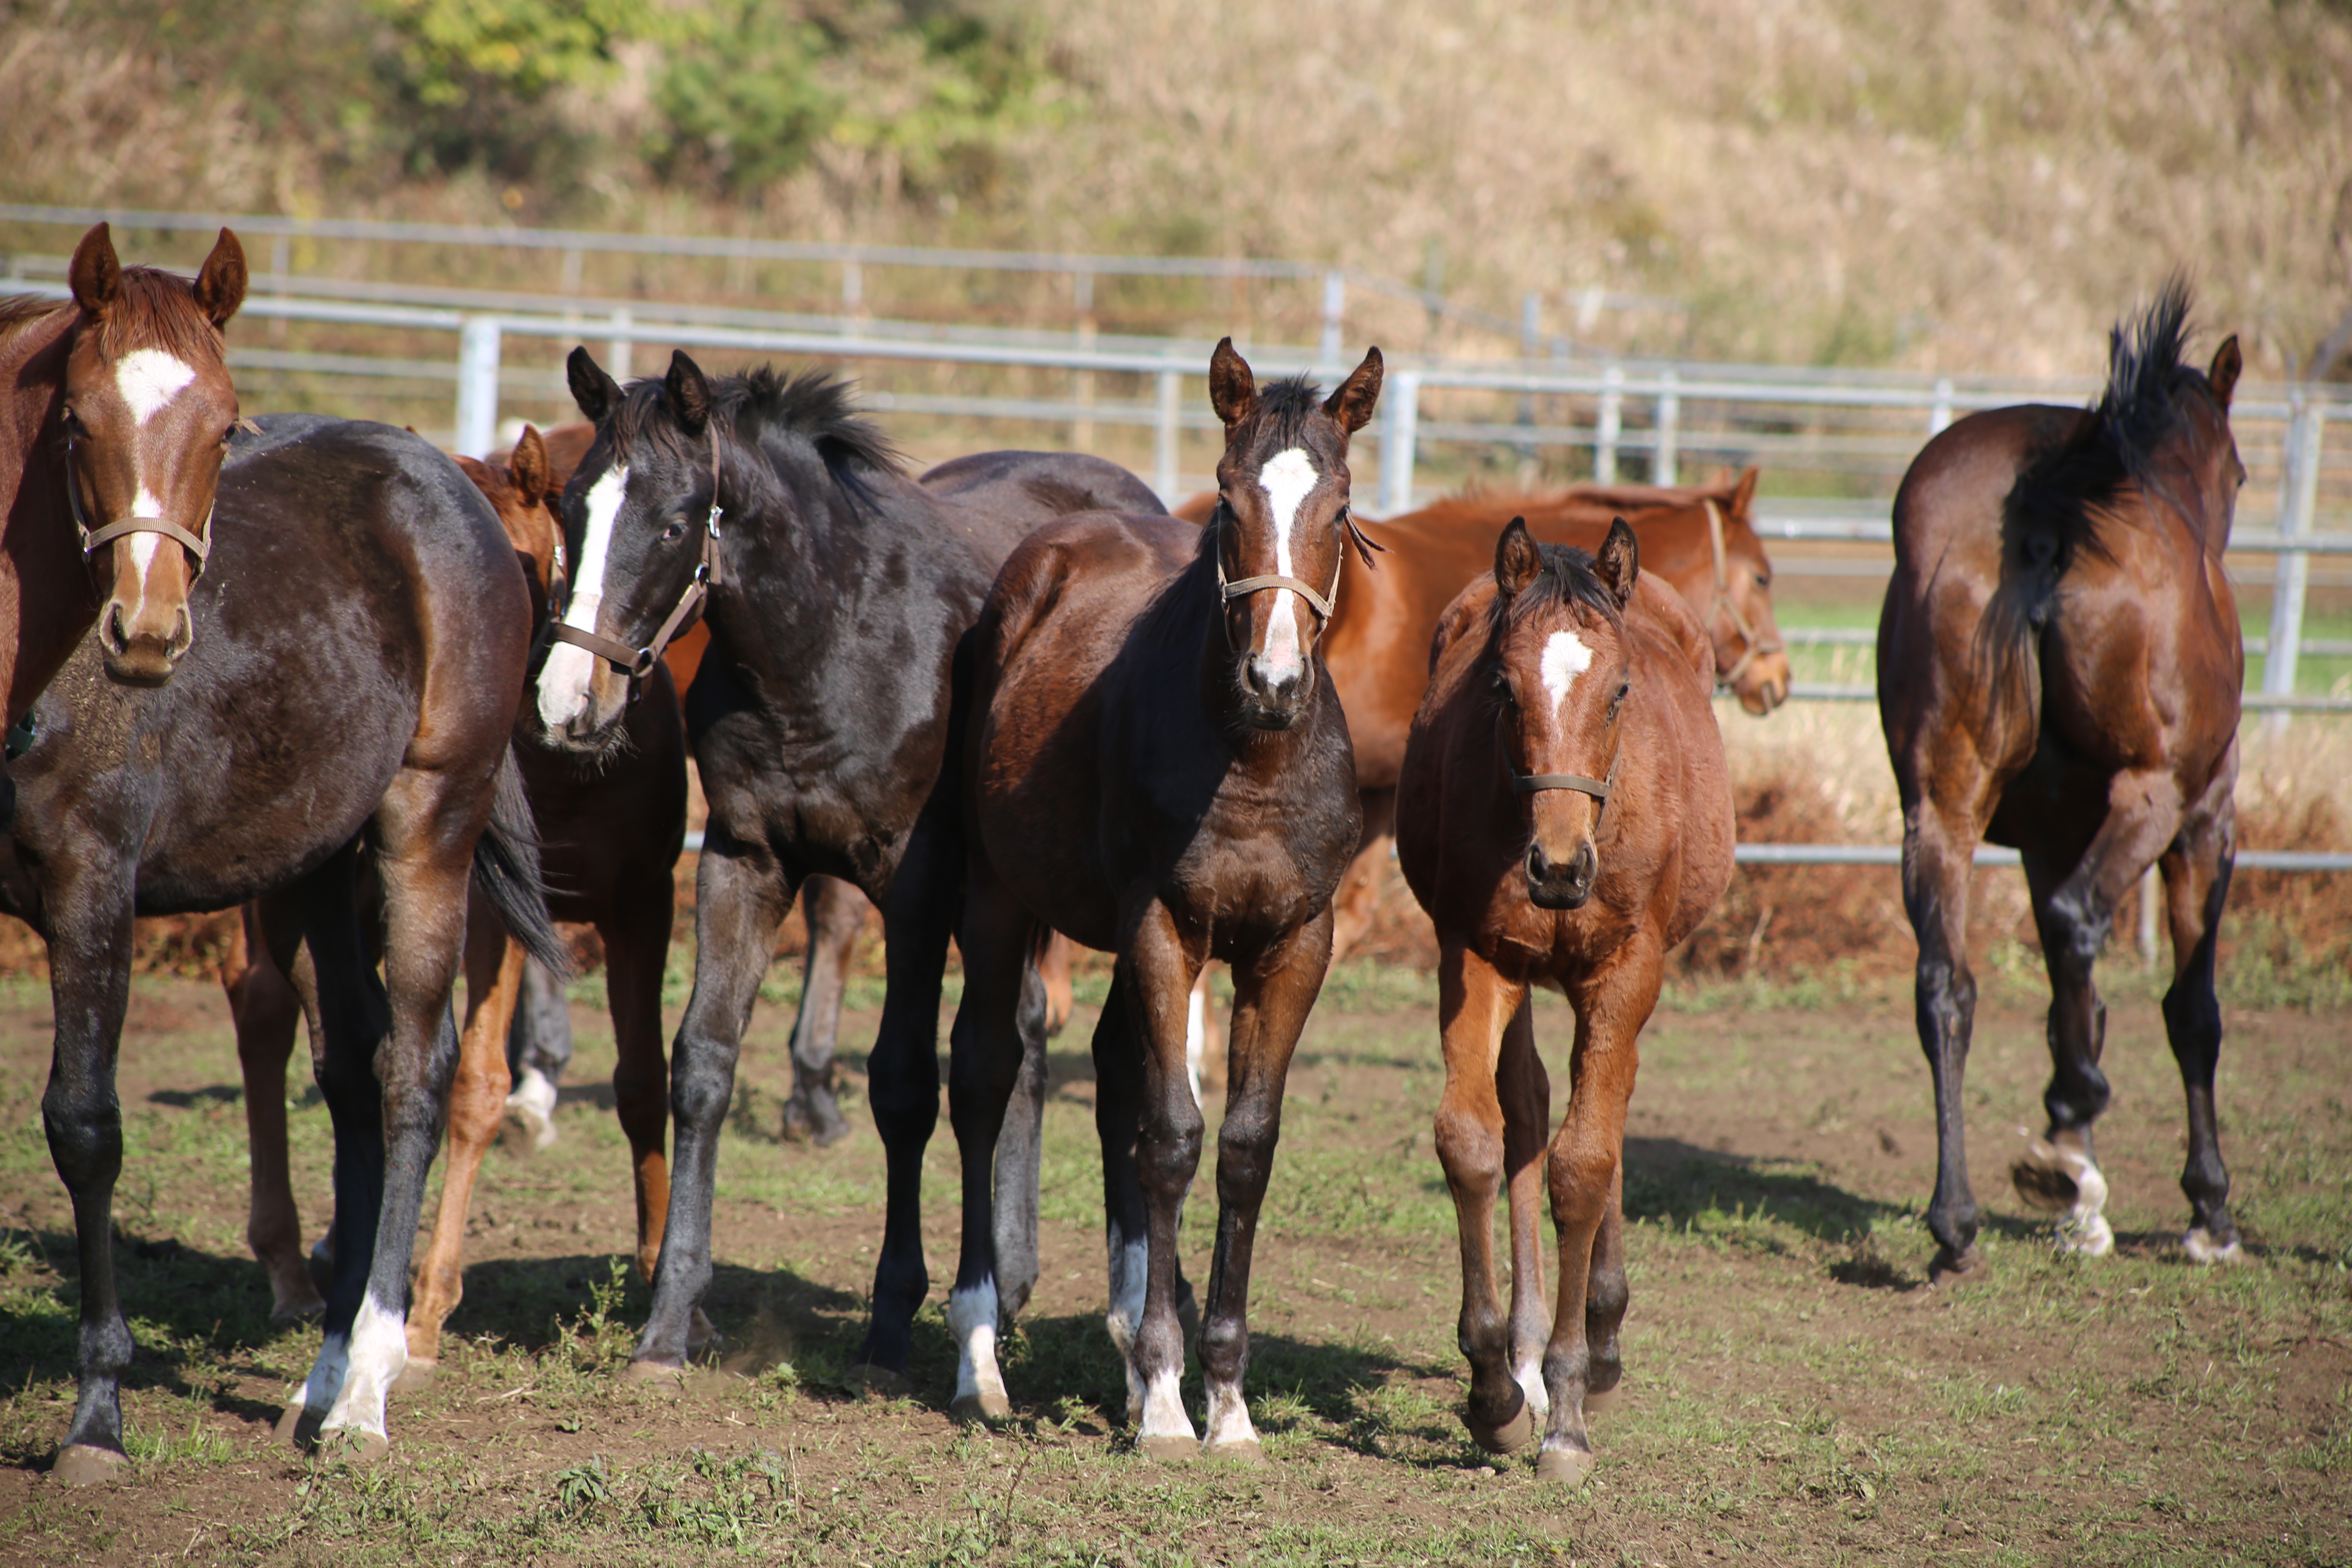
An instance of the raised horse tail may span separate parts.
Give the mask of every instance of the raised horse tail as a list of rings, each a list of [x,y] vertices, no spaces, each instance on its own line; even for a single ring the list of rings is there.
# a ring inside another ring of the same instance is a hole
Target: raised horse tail
[[[558,977],[568,977],[574,972],[568,948],[554,928],[547,909],[535,820],[510,746],[499,765],[490,819],[478,840],[472,864],[473,879],[509,931],[532,957]]]

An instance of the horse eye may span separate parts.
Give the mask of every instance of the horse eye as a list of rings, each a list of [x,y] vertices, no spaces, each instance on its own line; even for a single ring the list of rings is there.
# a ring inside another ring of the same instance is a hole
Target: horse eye
[[[672,519],[665,528],[660,538],[666,542],[675,541],[682,537],[686,531],[686,526],[682,519]]]
[[[1761,591],[1769,591],[1771,584],[1770,574],[1759,573],[1756,578],[1757,586]]]

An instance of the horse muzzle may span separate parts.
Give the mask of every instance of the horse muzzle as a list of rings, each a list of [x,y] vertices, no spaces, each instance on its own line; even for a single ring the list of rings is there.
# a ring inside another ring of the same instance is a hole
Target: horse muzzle
[[[131,615],[120,598],[110,598],[100,614],[99,638],[106,674],[117,683],[140,688],[158,688],[167,683],[194,640],[191,619],[184,601],[172,605],[167,616]]]
[[[1312,668],[1304,660],[1278,668],[1262,654],[1253,654],[1243,659],[1239,675],[1241,717],[1253,728],[1268,731],[1283,731],[1293,727],[1305,709],[1312,689]]]
[[[1587,839],[1566,862],[1553,862],[1539,844],[1529,846],[1525,867],[1531,901],[1539,908],[1553,910],[1572,910],[1581,908],[1590,899],[1598,877],[1598,854],[1593,845]]]

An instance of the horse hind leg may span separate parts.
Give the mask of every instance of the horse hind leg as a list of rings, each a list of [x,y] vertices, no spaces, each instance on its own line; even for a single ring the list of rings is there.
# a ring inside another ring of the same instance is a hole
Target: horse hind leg
[[[851,1128],[839,1110],[835,1085],[835,1058],[848,964],[870,904],[855,886],[828,876],[812,876],[803,882],[803,908],[809,936],[803,994],[790,1042],[795,1080],[783,1110],[782,1131],[787,1138],[829,1147],[847,1135]]]
[[[543,1152],[554,1144],[560,1135],[553,1118],[560,1099],[559,1081],[573,1053],[566,1001],[562,983],[536,959],[526,958],[506,1050],[512,1087],[507,1096],[502,1137],[516,1152],[527,1155]]]
[[[1979,1219],[1967,1169],[1963,1090],[1977,989],[1968,963],[1966,943],[1969,878],[1979,826],[1963,815],[1940,810],[1930,799],[1916,799],[1907,805],[1902,869],[1904,901],[1918,943],[1914,998],[1917,1032],[1933,1077],[1938,1151],[1937,1175],[1925,1220],[1939,1248],[1928,1269],[1931,1281],[1965,1275],[1982,1266],[1976,1241]]]
[[[2191,1205],[2191,1222],[2182,1240],[2187,1254],[2198,1263],[2238,1262],[2244,1255],[2228,1205],[2230,1180],[2220,1152],[2213,1088],[2223,1026],[2214,984],[2218,931],[2234,867],[2234,812],[2226,787],[2234,781],[2234,767],[2218,785],[2221,795],[2215,808],[2183,833],[2161,859],[2176,957],[2176,974],[2161,1004],[2168,1037],[2183,1080],[2188,1119],[2189,1148],[2180,1184]]]
[[[1000,1124],[995,1152],[993,1215],[996,1286],[1002,1320],[1008,1325],[1028,1303],[1039,1276],[1038,1220],[1041,1193],[1042,1127],[1047,1077],[1046,1047],[1051,1005],[1044,977],[1033,964],[1025,964],[1017,1016],[1022,1049],[1020,1070]]]
[[[300,1016],[300,1003],[290,984],[270,958],[259,931],[257,909],[248,903],[220,973],[236,1031],[248,1132],[250,1194],[247,1241],[269,1280],[273,1298],[272,1322],[289,1321],[319,1315],[326,1305],[312,1279],[301,1239],[299,1206],[291,1188],[287,1121],[287,1069]]]

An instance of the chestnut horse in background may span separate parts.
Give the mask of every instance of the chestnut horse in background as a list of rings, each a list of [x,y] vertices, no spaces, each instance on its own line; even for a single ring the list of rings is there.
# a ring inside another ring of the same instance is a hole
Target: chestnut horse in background
[[[2202,373],[2183,361],[2189,292],[2175,279],[2137,321],[2111,332],[2108,385],[2093,409],[2021,405],[1972,414],[1935,437],[1908,469],[1894,506],[1895,559],[1878,635],[1878,700],[1904,813],[1903,889],[1918,944],[1916,1021],[1934,1077],[1940,1160],[1927,1224],[1938,1244],[1932,1276],[1979,1268],[1978,1215],[1965,1165],[1962,1084],[1976,994],[1965,947],[1971,853],[1979,838],[2020,849],[2052,989],[2047,1131],[2012,1169],[2021,1197],[2061,1214],[2060,1245],[2095,1257],[2113,1246],[2091,1129],[2110,1097],[2100,1066],[2106,1015],[2092,976],[2119,900],[2156,861],[2165,882],[2176,969],[2161,1011],[2187,1094],[2189,1152],[2181,1184],[2192,1211],[2184,1247],[2199,1262],[2240,1256],[2216,1126],[2212,1083],[2223,1029],[2215,992],[2215,942],[2235,858],[2234,789],[2243,662],[2239,617],[2222,560],[2244,474],[2227,417],[2242,358],[2232,336]]]
[[[1400,777],[1399,853],[1405,878],[1437,929],[1445,1085],[1434,1142],[1457,1209],[1464,1270],[1460,1342],[1473,1371],[1465,1424],[1483,1447],[1505,1453],[1528,1440],[1535,1414],[1548,1414],[1538,1465],[1541,1478],[1577,1483],[1593,1466],[1585,1413],[1620,1381],[1619,1331],[1629,1300],[1623,1257],[1622,1143],[1642,1029],[1658,999],[1666,952],[1691,933],[1729,882],[1735,817],[1719,732],[1708,700],[1714,666],[1706,633],[1682,600],[1639,569],[1639,545],[1624,521],[1614,522],[1597,556],[1535,541],[1516,519],[1496,542],[1492,575],[1476,580],[1444,612],[1431,653],[1432,682],[1412,724]],[[1546,1152],[1550,1084],[1535,1044],[1528,993],[1539,984],[1562,988],[1575,1011],[1571,1099]],[[1496,1299],[1491,1236],[1496,1197],[1508,1188],[1513,1301],[1507,1321]],[[1546,1329],[1535,1211],[1547,1185],[1557,1231],[1556,1311]]]
[[[686,810],[685,731],[677,695],[666,668],[655,668],[624,719],[627,742],[603,767],[589,767],[547,743],[534,710],[522,710],[513,730],[514,753],[537,826],[551,918],[594,925],[603,942],[616,1051],[614,1105],[630,1146],[637,1215],[636,1268],[651,1282],[667,1211],[667,1066],[659,1009]],[[449,1099],[448,1156],[432,1240],[416,1265],[407,1325],[409,1379],[419,1382],[436,1368],[441,1327],[461,1300],[464,1237],[472,1186],[505,1112],[510,1083],[506,1044],[527,954],[478,892],[469,910],[466,954],[467,1015]],[[247,910],[247,938],[222,970],[238,1029],[255,1182],[247,1237],[269,1274],[279,1318],[318,1310],[300,1247],[299,1218],[287,1172],[283,1082],[297,1017],[292,989],[250,938],[254,912]],[[539,433],[528,426],[505,464],[454,458],[496,511],[530,584],[533,627],[545,623],[562,529],[551,507],[564,482]]]
[[[37,297],[0,298],[0,690],[5,690],[5,726],[16,726],[93,625],[100,625],[104,668],[114,680],[149,687],[165,682],[190,643],[189,589],[205,557],[220,468],[239,406],[225,362],[222,330],[244,300],[247,271],[239,241],[224,228],[193,285],[158,268],[121,267],[105,222],[86,233],[68,265],[69,305]]]
[[[1248,1286],[1259,1211],[1271,1173],[1287,1067],[1328,964],[1332,893],[1358,842],[1360,824],[1347,723],[1316,653],[1349,539],[1348,441],[1371,417],[1382,371],[1375,349],[1328,400],[1303,377],[1260,388],[1227,338],[1210,363],[1211,400],[1226,431],[1217,522],[1203,530],[1161,516],[1084,515],[1039,530],[1008,556],[971,636],[962,773],[968,865],[961,930],[966,981],[953,1031],[949,1101],[963,1173],[962,1252],[948,1319],[961,1352],[954,1410],[968,1420],[1010,1415],[996,1361],[998,1207],[1023,1200],[997,1181],[997,1134],[1026,1060],[1043,1047],[1044,997],[1031,961],[1049,931],[1118,956],[1094,1042],[1110,1268],[1110,1331],[1127,1358],[1130,1411],[1146,1457],[1261,1457],[1244,1398]],[[1198,1445],[1179,1390],[1185,1355],[1176,1307],[1178,1223],[1199,1162],[1204,1121],[1185,1078],[1185,997],[1210,956],[1234,965],[1233,1089],[1219,1136],[1217,1227],[1201,1339],[1208,1402],[1206,1438]]]

